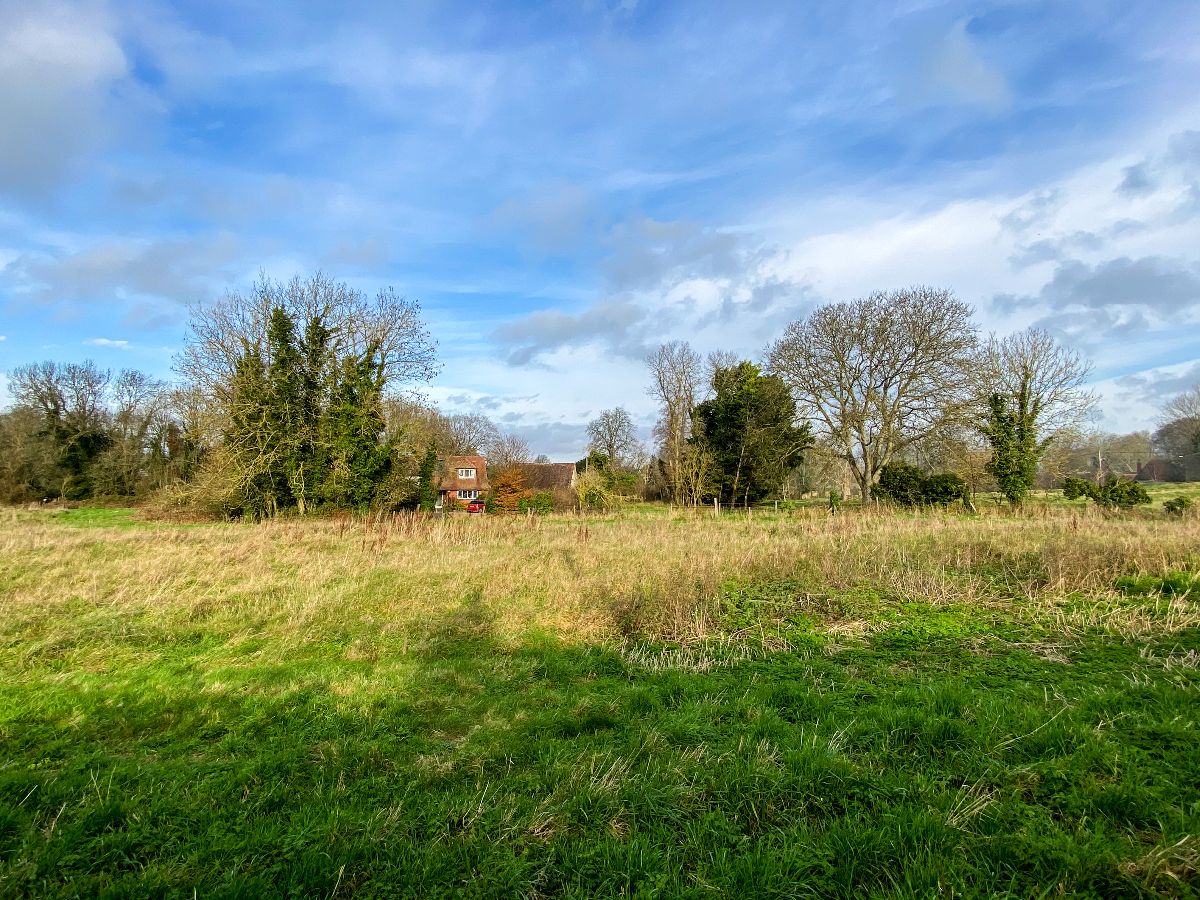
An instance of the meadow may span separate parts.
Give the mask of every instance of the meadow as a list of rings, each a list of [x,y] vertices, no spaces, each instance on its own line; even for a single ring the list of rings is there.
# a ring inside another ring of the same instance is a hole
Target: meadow
[[[981,503],[979,515],[803,508],[723,514],[645,507],[586,517],[376,517],[213,524],[151,522],[132,510],[0,510],[0,897],[663,897],[1196,896],[1200,878],[1200,519],[1166,517],[1156,506],[1114,515],[1081,503],[1036,503],[1020,513]]]

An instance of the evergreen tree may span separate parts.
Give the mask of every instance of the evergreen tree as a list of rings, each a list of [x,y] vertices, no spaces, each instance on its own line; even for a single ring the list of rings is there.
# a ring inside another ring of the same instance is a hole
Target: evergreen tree
[[[298,382],[299,418],[302,426],[297,435],[296,456],[302,470],[294,474],[300,497],[316,497],[322,493],[322,487],[329,473],[331,463],[329,446],[322,440],[322,421],[331,402],[331,391],[336,384],[337,372],[331,364],[330,331],[319,315],[312,315],[309,320],[300,343],[301,364]]]
[[[714,397],[698,405],[693,412],[693,444],[709,451],[715,466],[715,492],[724,504],[750,504],[778,491],[789,473],[802,462],[804,452],[813,442],[807,425],[796,425],[796,407],[790,392],[781,379],[775,376],[764,376],[754,364],[744,361],[733,366],[717,368],[713,376]]]

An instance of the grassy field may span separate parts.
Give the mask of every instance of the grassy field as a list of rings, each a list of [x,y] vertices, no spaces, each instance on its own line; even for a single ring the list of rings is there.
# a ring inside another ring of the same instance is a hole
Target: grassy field
[[[644,508],[604,517],[397,519],[198,525],[151,524],[124,510],[0,511],[0,897],[709,896],[1196,896],[1200,880],[1200,521],[1168,519],[1156,508],[1114,517],[1082,505],[977,515],[796,511],[695,515]]]

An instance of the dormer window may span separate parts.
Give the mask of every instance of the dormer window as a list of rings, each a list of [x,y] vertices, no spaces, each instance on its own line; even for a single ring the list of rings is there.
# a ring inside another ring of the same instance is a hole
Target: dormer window
[[[476,477],[476,468],[457,468],[457,477],[464,479],[472,479]]]

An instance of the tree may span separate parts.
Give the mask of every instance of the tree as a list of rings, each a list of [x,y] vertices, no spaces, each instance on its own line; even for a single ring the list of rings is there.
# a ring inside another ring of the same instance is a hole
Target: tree
[[[117,496],[133,496],[149,488],[169,462],[169,449],[163,446],[171,423],[167,417],[168,390],[166,384],[132,368],[121,371],[110,383],[108,424],[109,446],[95,461],[93,480],[96,494]]]
[[[302,514],[317,502],[358,506],[380,497],[391,503],[412,495],[408,474],[393,476],[393,438],[398,430],[389,427],[384,397],[389,386],[427,379],[434,374],[433,344],[419,319],[419,307],[386,289],[372,299],[321,274],[283,284],[261,278],[250,294],[230,293],[213,305],[193,308],[187,345],[176,366],[188,381],[186,392],[197,409],[191,443],[207,448],[201,454],[216,471],[199,482],[217,492],[201,504],[233,506],[256,515],[267,515],[293,506]],[[416,471],[418,447],[431,445],[429,435],[416,436],[404,446],[407,474]],[[223,421],[219,431],[206,423]],[[393,482],[385,491],[380,482]]]
[[[819,307],[808,318],[790,324],[782,337],[767,349],[768,371],[781,377],[794,394],[800,413],[816,425],[819,437],[838,452],[849,467],[866,502],[880,471],[898,452],[962,419],[971,399],[968,371],[976,343],[970,308],[947,291],[923,286],[896,291],[874,293],[866,298]]]
[[[1165,406],[1163,410],[1163,419],[1167,421],[1183,419],[1200,420],[1200,382],[1172,397]]]
[[[112,445],[108,429],[108,400],[112,371],[99,369],[92,360],[61,365],[50,361],[18,367],[9,374],[9,385],[17,406],[25,406],[41,413],[44,433],[56,449],[56,466],[59,471],[59,482],[54,493],[73,500],[86,499],[94,494],[93,469],[96,459]]]
[[[1035,425],[1036,411],[1032,410],[1028,391],[1023,389],[1012,405],[999,393],[992,394],[990,401],[990,416],[980,429],[991,445],[992,454],[985,469],[995,480],[1001,492],[1012,505],[1019,505],[1036,481],[1039,461],[1046,448],[1046,442],[1038,441]]]
[[[451,455],[486,454],[486,449],[494,445],[502,437],[499,429],[488,417],[477,413],[457,414],[449,416],[447,421],[451,443],[444,450]]]
[[[61,484],[61,471],[58,466],[58,450],[45,430],[43,414],[28,406],[18,406],[0,415],[0,502],[27,502],[57,495]]]
[[[1171,462],[1180,467],[1186,480],[1200,480],[1200,383],[1171,398],[1163,408],[1159,425],[1153,436],[1154,449]]]
[[[418,508],[423,511],[432,512],[436,506],[438,494],[438,485],[436,480],[438,459],[436,447],[431,444],[427,449],[420,467],[418,487]]]
[[[587,424],[587,433],[589,437],[589,450],[603,454],[612,468],[618,471],[633,471],[641,468],[644,453],[641,443],[637,437],[635,427],[629,413],[622,407],[616,407],[602,412]]]
[[[206,395],[219,401],[227,398],[232,379],[247,344],[263,348],[274,309],[282,309],[294,323],[309,324],[316,317],[327,330],[328,357],[335,361],[347,356],[359,356],[374,345],[384,376],[385,391],[389,386],[430,380],[437,372],[436,347],[422,319],[419,303],[397,296],[391,288],[381,289],[373,298],[319,272],[305,279],[295,277],[285,284],[262,275],[248,292],[231,291],[214,303],[191,306],[184,348],[176,361],[176,369],[187,384],[201,387]]]
[[[522,438],[514,433],[505,433],[497,432],[490,442],[484,446],[484,454],[487,460],[489,471],[502,472],[528,462],[530,457],[530,449],[527,442]]]
[[[716,493],[723,503],[748,505],[781,490],[787,475],[801,463],[805,451],[813,444],[808,424],[796,425],[796,405],[786,385],[776,376],[764,376],[754,364],[743,361],[727,368],[718,366],[713,373],[713,397],[696,406],[693,417],[694,427],[693,443],[706,449],[713,464]]]
[[[1078,426],[1096,402],[1095,395],[1083,387],[1092,366],[1079,354],[1061,346],[1047,332],[1033,328],[1000,339],[993,336],[983,348],[973,369],[980,422],[979,429],[989,442],[994,452],[988,469],[1011,504],[1020,504],[1036,481],[1039,463],[1056,437]]]
[[[520,468],[513,467],[501,472],[492,482],[490,508],[501,512],[512,513],[517,512],[521,502],[531,496],[531,492],[527,490],[524,474]]]
[[[646,359],[651,376],[649,392],[660,403],[660,414],[655,433],[660,445],[661,459],[671,497],[676,502],[695,502],[695,492],[688,489],[694,485],[694,467],[686,464],[692,412],[695,406],[700,383],[701,357],[685,342],[673,341],[662,345]]]
[[[360,507],[370,504],[391,469],[391,445],[385,440],[380,440],[385,431],[380,398],[384,374],[374,348],[369,348],[360,358],[344,358],[340,372],[335,377],[323,423],[321,446],[326,460],[320,467],[328,472],[319,486],[322,498],[336,506]]]

